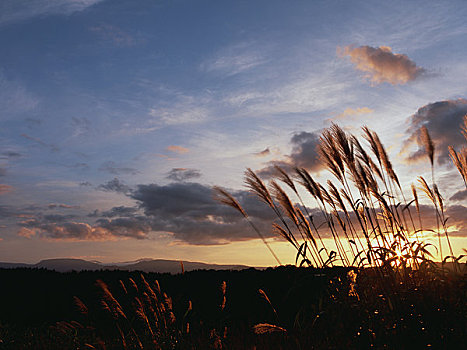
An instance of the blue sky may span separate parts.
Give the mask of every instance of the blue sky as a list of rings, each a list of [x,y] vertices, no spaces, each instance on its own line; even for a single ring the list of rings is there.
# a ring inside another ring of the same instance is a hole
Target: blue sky
[[[355,133],[365,124],[379,133],[407,187],[417,176],[430,174],[428,162],[417,162],[414,130],[425,124],[441,146],[463,146],[458,126],[467,110],[467,44],[466,6],[463,1],[389,1],[385,2],[351,1],[244,1],[4,0],[0,3],[0,147],[1,260],[34,262],[47,257],[80,257],[105,261],[131,260],[143,257],[178,258],[224,263],[271,264],[275,263],[252,234],[235,233],[245,226],[195,225],[219,210],[208,203],[210,187],[217,184],[240,192],[245,167],[262,170],[275,161],[297,162],[315,137],[333,121]],[[462,190],[463,183],[441,151],[436,172],[446,199]],[[206,211],[193,214],[194,209],[177,210],[192,199],[195,194]],[[459,248],[466,243],[461,219],[452,218],[458,228]],[[276,242],[278,250],[289,256],[287,248]],[[451,202],[462,209],[464,204],[458,200]],[[316,167],[317,178],[326,175]]]

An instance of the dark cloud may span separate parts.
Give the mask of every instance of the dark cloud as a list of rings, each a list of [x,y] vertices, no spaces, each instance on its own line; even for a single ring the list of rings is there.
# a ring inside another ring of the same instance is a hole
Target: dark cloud
[[[92,241],[113,240],[125,238],[144,239],[148,238],[148,234],[151,230],[150,221],[145,217],[118,218],[113,220],[109,219],[99,219],[92,225],[88,223],[72,221],[73,216],[55,215],[44,215],[46,216],[37,215],[36,217],[23,221],[19,223],[20,228],[18,235],[29,238],[36,236],[42,239],[77,241]]]
[[[6,176],[7,171],[6,168],[0,167],[0,177]]]
[[[292,150],[291,154],[286,156],[285,159],[268,162],[266,167],[263,168],[258,171],[258,175],[265,178],[269,178],[277,174],[277,172],[274,166],[279,166],[288,171],[292,170],[293,166],[302,167],[310,171],[318,171],[322,169],[323,165],[320,160],[318,149],[320,142],[318,133],[301,132],[293,135],[290,141],[292,145]]]
[[[140,172],[136,169],[129,167],[121,167],[117,166],[115,162],[111,161],[110,161],[103,163],[99,169],[100,171],[104,171],[114,175],[127,174],[135,175],[139,173]]]
[[[174,183],[162,186],[156,184],[144,185],[139,185],[136,190],[130,196],[138,201],[146,216],[151,218],[153,230],[173,233],[175,239],[192,244],[220,244],[233,241],[238,241],[259,238],[240,214],[230,207],[223,205],[214,200],[212,188],[196,183]],[[270,236],[271,224],[274,218],[271,211],[246,191],[238,191],[233,193],[242,206],[247,210],[251,218],[266,236]]]
[[[87,181],[86,182],[82,182],[78,185],[85,187],[89,187],[92,186],[92,183],[91,183]]]
[[[97,220],[98,227],[105,229],[109,232],[114,236],[121,237],[125,237],[137,239],[144,239],[148,238],[148,233],[152,231],[151,223],[146,216],[138,216],[136,217],[123,217],[112,219],[101,219]]]
[[[125,184],[121,182],[118,178],[113,178],[115,179],[111,180],[104,184],[99,185],[97,188],[99,190],[109,192],[114,192],[126,194],[130,192],[131,188]]]
[[[466,141],[461,132],[460,126],[463,122],[463,118],[467,113],[467,99],[459,99],[457,100],[449,100],[432,103],[422,107],[413,115],[409,119],[410,125],[407,133],[410,135],[403,148],[403,152],[406,152],[409,147],[415,144],[419,144],[419,131],[422,126],[426,127],[431,137],[435,144],[435,154],[439,164],[451,163],[448,149],[448,145],[457,148],[466,145]],[[413,161],[425,158],[426,154],[423,146],[418,146],[418,150],[412,153],[408,156],[408,160]]]
[[[383,46],[379,47],[362,46],[358,47],[348,46],[337,51],[341,56],[349,56],[351,61],[355,64],[357,69],[366,73],[366,77],[370,79],[374,83],[381,83],[386,82],[394,85],[399,84],[405,84],[418,78],[425,73],[424,69],[418,66],[404,54],[399,54],[393,53],[390,47]]]
[[[186,181],[192,179],[201,177],[201,175],[200,171],[196,169],[178,168],[172,168],[168,173],[166,178],[175,181]]]
[[[61,203],[50,203],[47,207],[50,209],[54,209],[58,208],[63,209],[75,209],[79,208],[79,206],[69,205]]]
[[[102,217],[112,218],[115,217],[132,217],[138,212],[138,208],[136,207],[131,207],[120,206],[116,207],[113,207],[111,210],[100,213]]]
[[[457,192],[452,196],[451,195],[450,200],[457,201],[459,201],[467,199],[467,190],[461,190]]]

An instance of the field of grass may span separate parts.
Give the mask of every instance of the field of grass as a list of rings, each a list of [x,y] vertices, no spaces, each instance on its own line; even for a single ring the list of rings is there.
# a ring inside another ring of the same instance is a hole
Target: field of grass
[[[420,138],[432,168],[432,179],[419,178],[408,194],[404,189],[377,134],[364,127],[363,132],[368,149],[354,136],[334,125],[322,134],[320,152],[322,160],[336,180],[319,185],[304,168],[287,169],[277,168],[277,179],[265,183],[253,170],[247,169],[245,179],[247,187],[276,214],[277,220],[272,224],[276,232],[296,249],[296,266],[283,266],[263,271],[198,271],[175,275],[142,274],[114,271],[59,274],[42,270],[1,270],[2,290],[0,316],[1,347],[7,349],[363,349],[373,348],[382,349],[462,348],[467,342],[466,270],[463,255],[453,256],[447,224],[446,205],[436,182],[434,168],[435,148],[426,129],[420,130]],[[234,197],[221,188],[216,188],[216,196],[219,201],[236,209],[249,222],[280,265],[279,260],[263,234]],[[450,150],[452,158],[467,188],[467,148],[460,151]],[[425,224],[421,209],[429,201],[436,224],[432,227]],[[308,203],[312,199],[323,224],[318,225]],[[437,236],[438,245],[427,244],[424,240],[427,234]],[[328,236],[333,237],[334,247],[325,246],[322,239]],[[441,250],[444,241],[449,251]]]

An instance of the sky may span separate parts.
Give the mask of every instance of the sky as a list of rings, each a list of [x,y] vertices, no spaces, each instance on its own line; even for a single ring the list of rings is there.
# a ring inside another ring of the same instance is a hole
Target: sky
[[[65,257],[111,262],[158,258],[263,266],[274,265],[276,261],[238,213],[213,201],[212,186],[221,186],[232,192],[248,208],[282,261],[294,263],[295,251],[271,233],[272,214],[246,190],[243,182],[244,170],[251,167],[267,179],[274,164],[304,166],[319,180],[327,177],[315,151],[321,132],[333,122],[360,137],[364,124],[379,134],[407,191],[419,176],[431,177],[430,164],[417,144],[418,130],[426,125],[436,145],[436,177],[447,207],[456,254],[467,248],[467,193],[461,178],[449,160],[448,145],[460,149],[467,144],[459,129],[467,110],[467,6],[465,1],[278,1],[35,0],[1,0],[0,13],[0,261],[35,263],[41,259]]]

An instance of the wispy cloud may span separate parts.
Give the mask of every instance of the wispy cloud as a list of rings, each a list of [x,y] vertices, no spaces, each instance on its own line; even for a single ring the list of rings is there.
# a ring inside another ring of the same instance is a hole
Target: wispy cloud
[[[69,15],[75,12],[83,10],[103,0],[2,0],[0,3],[0,25],[1,25],[24,20],[38,16],[43,16],[55,14],[60,14]]]
[[[262,50],[258,49],[258,45],[254,43],[240,43],[234,44],[222,49],[213,56],[201,64],[201,70],[209,72],[216,72],[226,76],[232,76],[249,70],[267,62],[267,59],[265,53],[266,49],[264,47]]]
[[[91,129],[91,123],[89,119],[85,117],[72,117],[71,120],[73,130],[72,137],[76,137],[87,134]]]
[[[269,148],[267,148],[259,152],[255,153],[255,156],[258,157],[264,157],[270,154],[271,152]]]
[[[359,107],[355,109],[351,108],[347,108],[341,113],[336,116],[337,119],[343,119],[349,117],[356,116],[364,114],[369,114],[374,112],[375,111],[367,107]]]
[[[179,154],[184,154],[189,152],[189,149],[181,146],[175,145],[171,145],[165,148],[167,149],[165,150]]]
[[[342,48],[338,48],[338,55],[343,56],[349,56],[352,63],[356,64],[356,69],[366,73],[366,78],[370,79],[373,83],[378,84],[386,82],[394,85],[401,84],[405,84],[418,78],[425,73],[424,69],[418,66],[404,54],[399,54],[393,53],[390,47],[382,46],[377,48],[369,46],[362,46],[358,47],[349,46]]]
[[[27,90],[20,82],[6,78],[0,68],[0,107],[2,110],[1,119],[4,119],[11,115],[12,116],[16,115],[16,114],[33,110],[39,103],[39,99]],[[1,4],[0,6],[0,15],[1,13]]]
[[[24,134],[21,134],[22,137],[34,142],[35,143],[43,147],[48,149],[53,152],[59,152],[60,150],[60,149],[57,145],[53,144],[46,143],[46,142],[38,138],[22,133]]]
[[[13,187],[9,185],[4,184],[0,184],[0,195],[10,192],[13,190]]]
[[[113,192],[122,193],[126,194],[130,192],[131,188],[127,185],[122,182],[117,178],[113,178],[115,179],[111,180],[104,184],[99,185],[96,189],[107,192]]]
[[[136,42],[134,38],[129,34],[121,29],[113,25],[107,24],[102,24],[100,25],[91,27],[90,30],[98,34],[103,40],[108,41],[119,47],[128,47],[133,46]]]
[[[168,173],[166,178],[170,180],[177,181],[185,181],[201,177],[201,173],[198,169],[178,168],[172,168]]]
[[[128,174],[135,175],[139,173],[139,172],[136,168],[118,166],[115,162],[111,161],[106,161],[108,162],[103,163],[99,169],[101,171],[107,172],[114,175]]]

